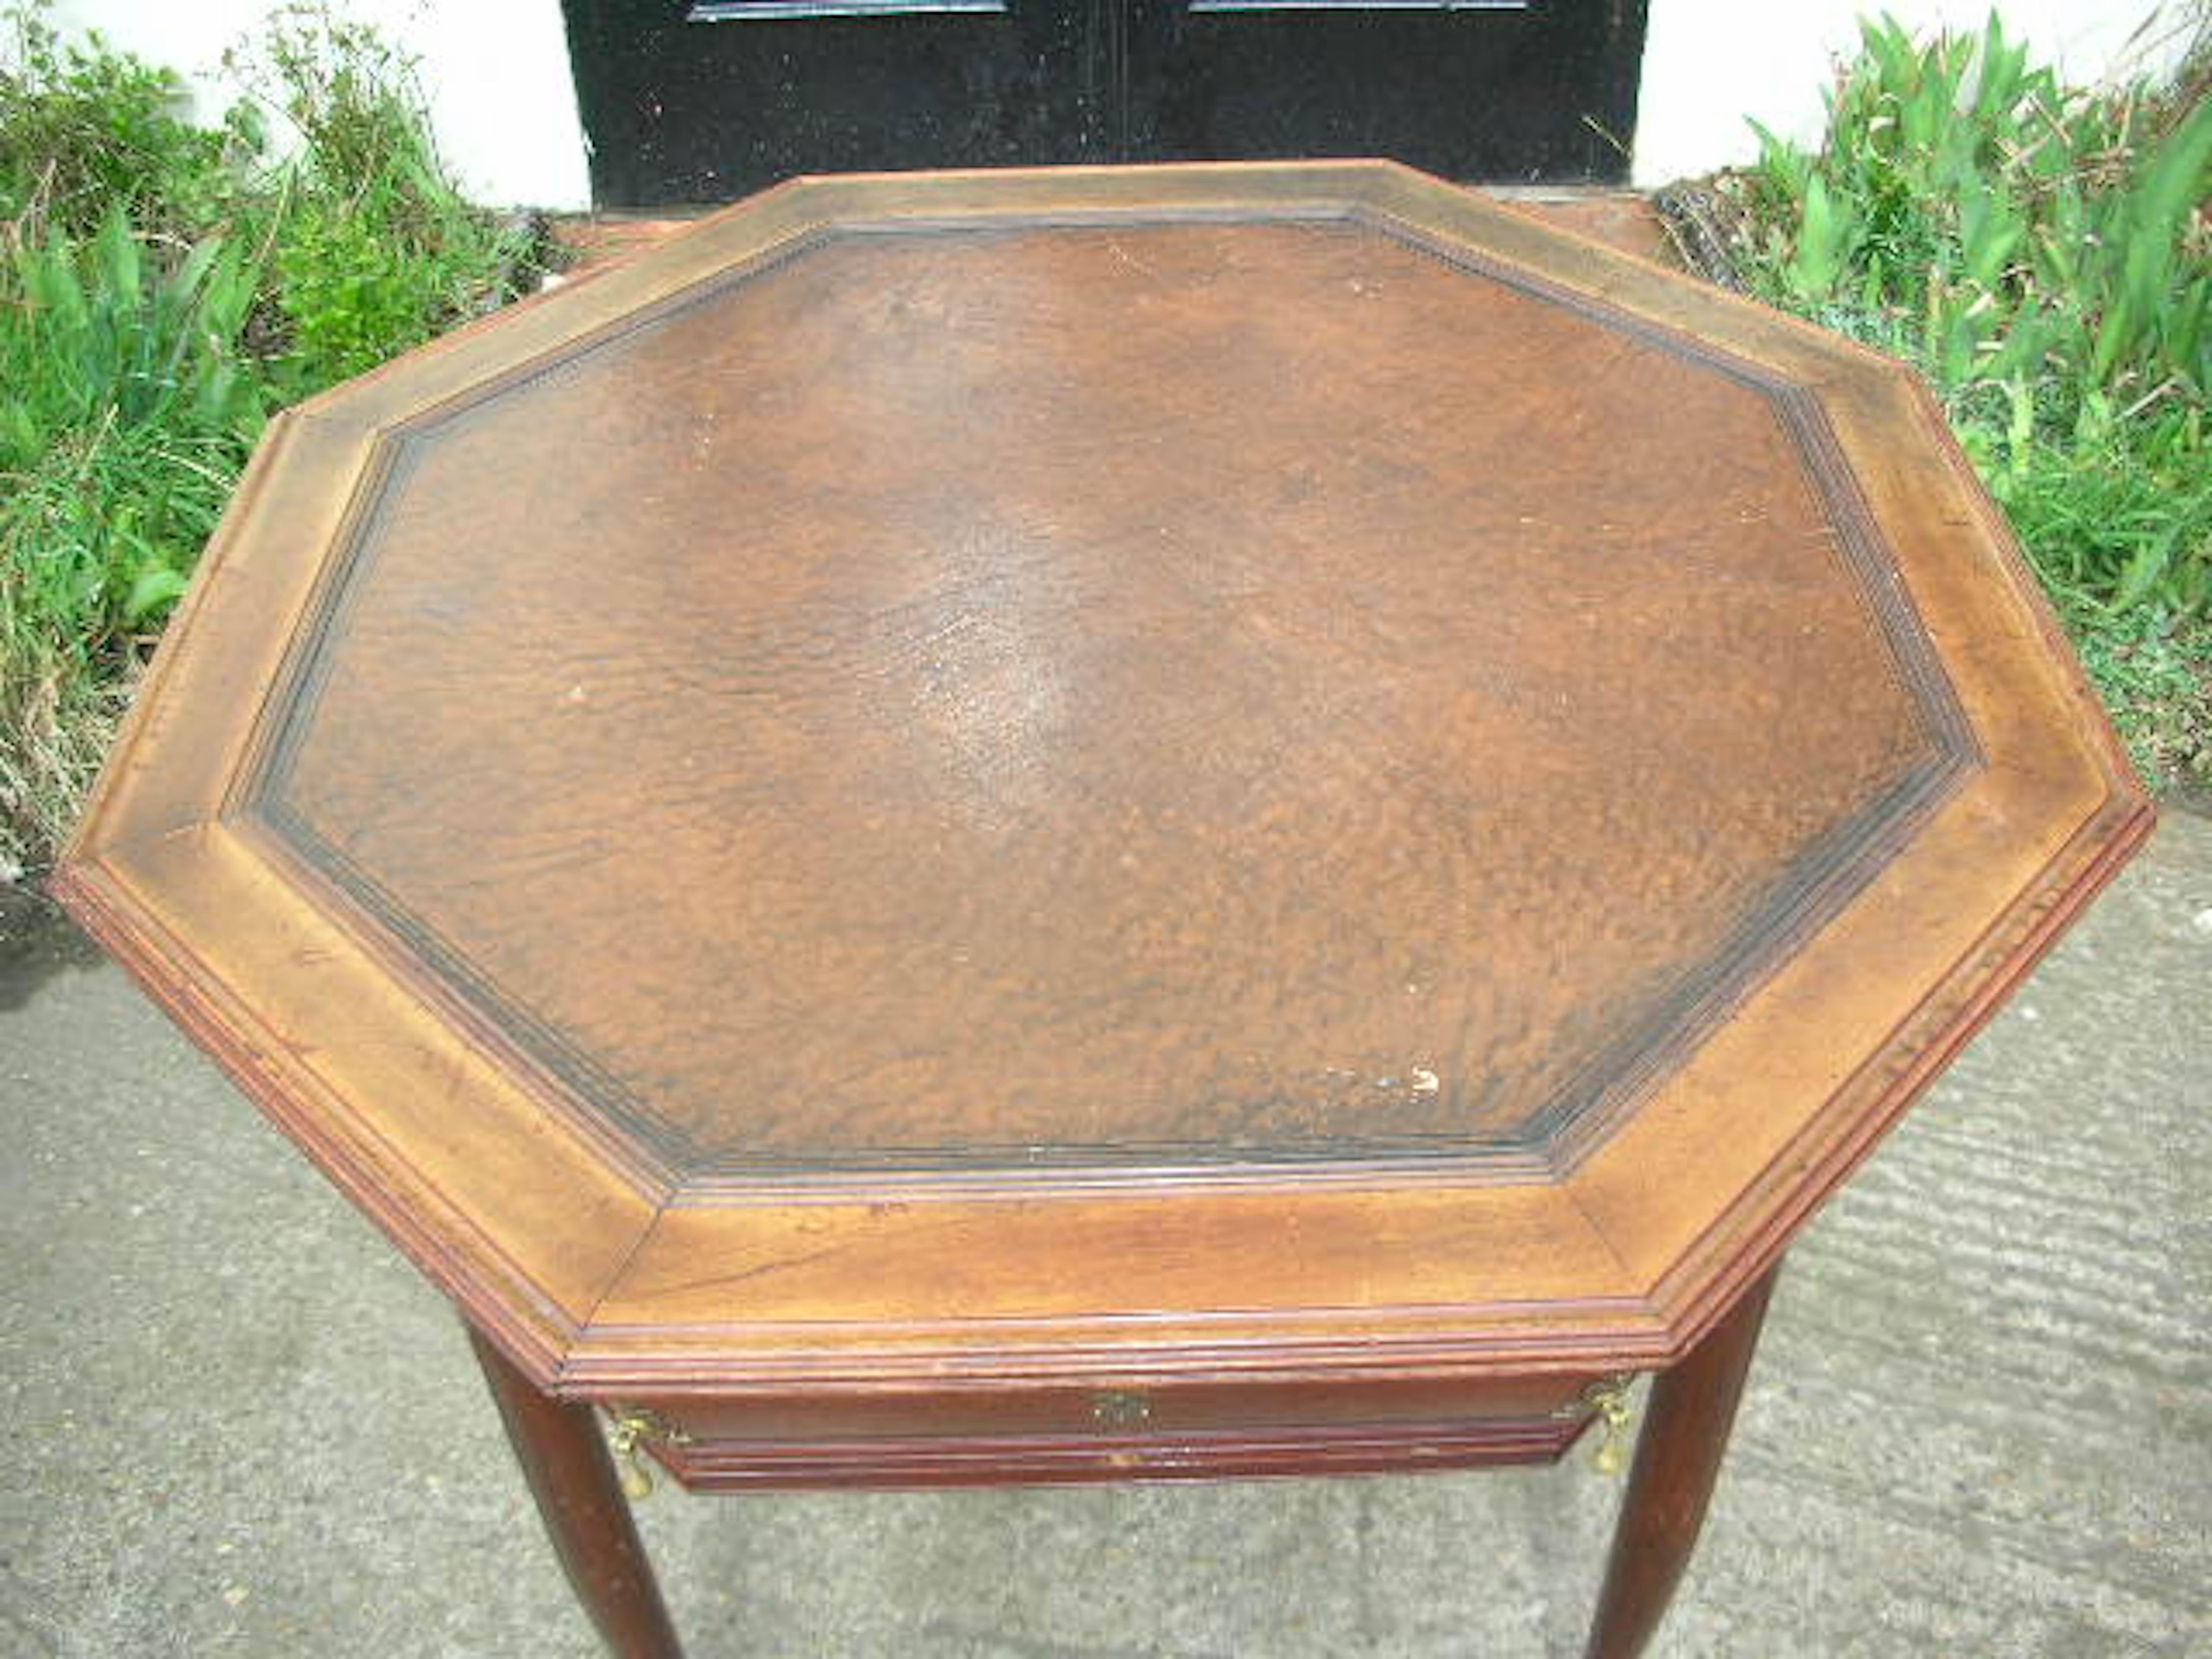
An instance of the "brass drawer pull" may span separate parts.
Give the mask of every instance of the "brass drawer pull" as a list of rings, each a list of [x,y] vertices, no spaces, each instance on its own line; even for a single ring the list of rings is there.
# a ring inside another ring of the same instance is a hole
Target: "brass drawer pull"
[[[652,1494],[654,1482],[642,1447],[647,1443],[689,1444],[692,1436],[649,1409],[624,1405],[612,1405],[607,1407],[611,1421],[611,1449],[617,1463],[623,1492],[635,1502]]]
[[[1553,1412],[1554,1419],[1571,1419],[1590,1414],[1601,1420],[1600,1437],[1591,1462],[1601,1474],[1619,1474],[1624,1465],[1626,1427],[1632,1417],[1627,1397],[1635,1379],[1633,1373],[1623,1373],[1591,1382],[1573,1401]]]

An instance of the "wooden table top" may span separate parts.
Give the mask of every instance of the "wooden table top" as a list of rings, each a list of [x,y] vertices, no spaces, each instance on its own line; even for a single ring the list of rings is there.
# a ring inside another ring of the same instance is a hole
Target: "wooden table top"
[[[1016,1378],[1455,1374],[1663,1363],[1698,1335],[1986,1014],[2148,828],[2148,810],[1995,514],[1907,373],[1833,338],[1386,164],[1314,164],[831,179],[769,191],[614,272],[494,318],[279,419],[214,546],[57,885],[67,902],[234,1076],[540,1382],[576,1393]]]

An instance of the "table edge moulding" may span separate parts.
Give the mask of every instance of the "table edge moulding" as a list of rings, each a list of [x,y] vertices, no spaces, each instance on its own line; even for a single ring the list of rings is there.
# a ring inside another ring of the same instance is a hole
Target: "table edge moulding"
[[[672,1654],[675,1640],[590,1425],[595,1404],[633,1411],[631,1434],[687,1484],[708,1489],[1389,1470],[1557,1457],[1628,1373],[1660,1372],[1591,1652],[1635,1653],[1687,1558],[1775,1273],[1790,1238],[1982,1024],[2149,831],[2154,812],[2017,549],[1924,387],[1903,367],[1827,333],[1390,163],[1318,161],[797,179],[738,205],[623,264],[507,309],[275,417],[164,642],[52,887],[75,917],[463,1312],[571,1577],[618,1651]],[[348,548],[409,434],[744,273],[856,234],[1252,222],[1353,225],[1709,368],[1766,398],[1856,563],[1870,629],[1897,640],[1934,757],[1894,806],[1866,818],[1852,864],[1686,1026],[1618,1105],[1531,1151],[1041,1162],[809,1169],[692,1165],[611,1124],[431,967],[278,799],[286,727],[345,580]]]

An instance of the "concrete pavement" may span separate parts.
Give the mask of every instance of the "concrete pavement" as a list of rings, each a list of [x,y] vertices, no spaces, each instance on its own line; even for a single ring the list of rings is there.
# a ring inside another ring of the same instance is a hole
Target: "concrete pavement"
[[[1782,1282],[1705,1541],[1653,1659],[2180,1659],[2212,1647],[2212,821],[2174,813],[2116,887],[1803,1238]],[[581,1659],[597,1650],[544,1547],[458,1328],[442,1302],[94,952],[16,921],[0,940],[0,1389],[8,1433],[0,1485],[0,1656],[380,1656],[381,1659]],[[1559,1469],[1201,1487],[701,1499],[663,1491],[640,1508],[672,1606],[694,1654],[1045,1659],[1570,1655],[1577,1650],[1619,1489],[1577,1455]]]

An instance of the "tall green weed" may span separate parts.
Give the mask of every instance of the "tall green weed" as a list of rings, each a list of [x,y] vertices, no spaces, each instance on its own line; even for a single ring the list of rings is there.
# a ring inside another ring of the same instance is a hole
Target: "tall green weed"
[[[293,394],[302,395],[362,372],[507,296],[486,275],[511,270],[526,252],[520,235],[467,202],[438,154],[412,62],[367,26],[341,19],[322,4],[301,3],[275,12],[255,39],[225,59],[268,116],[296,133],[301,148],[287,181],[287,216],[275,251],[273,290],[283,332],[281,372]]]
[[[2212,379],[2212,106],[2198,93],[2068,87],[1992,17],[1979,33],[1917,39],[1891,17],[1862,24],[1861,50],[1828,94],[1825,142],[1811,152],[1760,128],[1759,163],[1728,182],[1741,210],[1741,268],[1764,298],[1913,360],[1928,376],[2078,638],[2140,756],[2150,767],[2212,784],[2212,465],[2205,410]]]
[[[111,47],[95,33],[81,42],[64,42],[37,9],[17,5],[0,13],[0,219],[18,223],[28,216],[76,238],[90,237],[116,208],[148,234],[190,237],[222,216],[239,192],[243,161],[259,151],[259,128],[251,111],[242,107],[216,130],[201,130],[181,118],[188,99],[180,76]]]
[[[236,61],[256,94],[205,131],[185,120],[179,77],[91,39],[64,45],[34,7],[0,10],[0,881],[43,863],[72,818],[146,651],[184,586],[269,412],[377,363],[506,296],[521,253],[519,240],[465,200],[438,160],[410,64],[368,30],[313,4],[282,10]],[[298,149],[274,160],[263,139],[283,123],[298,134]]]

